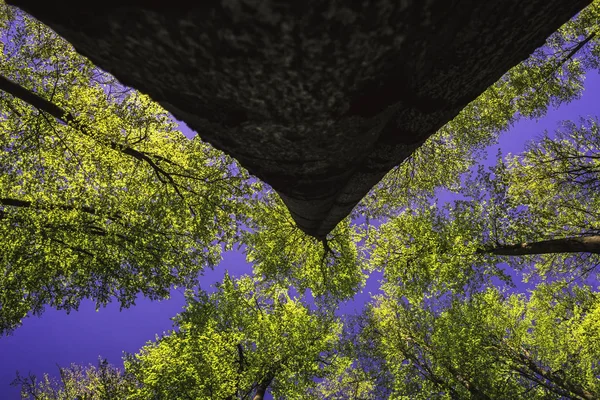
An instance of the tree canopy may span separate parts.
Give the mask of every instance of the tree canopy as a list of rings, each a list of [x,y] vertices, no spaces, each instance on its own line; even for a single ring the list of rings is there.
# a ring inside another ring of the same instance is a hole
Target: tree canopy
[[[263,399],[268,394],[279,399],[529,399],[600,399],[600,303],[597,267],[600,261],[600,123],[595,115],[564,123],[554,132],[547,132],[517,155],[499,155],[491,168],[477,165],[487,147],[520,118],[539,118],[551,107],[576,99],[582,92],[585,73],[600,68],[600,1],[596,1],[556,32],[530,58],[515,66],[420,148],[411,158],[393,170],[325,240],[320,241],[298,230],[280,198],[221,152],[202,142],[202,132],[190,140],[179,131],[176,121],[150,98],[124,86],[85,59],[55,33],[20,11],[0,3],[0,146],[0,336],[16,330],[31,315],[40,315],[47,306],[72,312],[86,298],[100,307],[114,300],[123,308],[133,306],[137,297],[166,298],[173,287],[184,288],[188,305],[174,319],[174,328],[125,358],[122,369],[101,359],[97,365],[61,367],[58,377],[16,376],[24,399]],[[252,275],[226,277],[215,288],[203,286],[202,271],[221,267],[221,252],[232,249],[243,251],[252,267]],[[365,288],[366,280],[376,272],[382,274],[380,289],[358,315],[340,315],[339,306]],[[454,201],[440,201],[440,192],[453,192]],[[522,276],[531,290],[519,290]]]
[[[76,309],[83,297],[93,299],[100,306],[115,298],[124,308],[132,304],[139,293],[154,298],[166,297],[172,285],[191,287],[203,268],[217,266],[222,246],[230,247],[246,214],[244,196],[252,194],[257,183],[250,182],[246,173],[238,169],[232,160],[197,139],[188,140],[162,108],[142,94],[123,87],[110,76],[93,66],[50,30],[18,11],[2,5],[4,50],[0,70],[0,103],[3,111],[1,129],[0,222],[2,254],[0,333],[13,329],[28,312],[40,313],[46,304],[65,311]]]

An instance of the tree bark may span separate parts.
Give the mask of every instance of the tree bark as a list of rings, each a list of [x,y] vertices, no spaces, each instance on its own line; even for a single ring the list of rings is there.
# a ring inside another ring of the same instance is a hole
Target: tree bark
[[[65,110],[48,100],[12,81],[1,75],[0,76],[0,90],[1,90],[46,113],[65,124],[70,126],[78,130],[83,134],[93,138],[96,136],[85,126],[76,119],[74,115]],[[105,144],[114,150],[130,156],[140,161],[148,163],[162,182],[168,181],[180,197],[183,198],[178,187],[171,174],[166,171],[156,163],[159,161],[173,162],[157,155],[151,155],[145,152],[137,150],[126,145],[109,140]]]
[[[273,379],[273,375],[267,375],[269,376],[265,377],[258,386],[254,395],[253,400],[263,400],[267,390],[271,383]]]
[[[518,353],[518,357],[524,366],[533,372],[560,388],[579,397],[577,398],[588,400],[593,400],[598,398],[596,394],[592,393],[579,385],[570,381],[567,379],[550,370],[546,370],[537,365],[535,361],[525,354],[521,353]],[[555,391],[557,393],[562,395],[561,391]]]
[[[97,213],[95,209],[91,207],[84,206],[78,207],[66,205],[46,206],[36,206],[30,201],[11,198],[0,198],[0,205],[24,208],[33,208],[37,210],[42,210],[61,209],[67,211],[73,210],[77,210],[91,214],[96,215]]]
[[[483,254],[487,254],[511,256],[534,255],[558,253],[591,253],[600,254],[600,234],[593,236],[586,236],[565,238],[518,244],[510,245],[506,245],[483,249],[479,250],[478,253]]]
[[[103,214],[93,207],[85,206],[75,206],[63,204],[36,204],[30,201],[11,198],[0,198],[0,205],[21,208],[30,208],[41,211],[57,210],[58,209],[66,211],[76,210],[82,212],[115,221],[121,219],[121,214],[118,212],[107,214]],[[3,211],[0,210],[0,220],[3,215]]]

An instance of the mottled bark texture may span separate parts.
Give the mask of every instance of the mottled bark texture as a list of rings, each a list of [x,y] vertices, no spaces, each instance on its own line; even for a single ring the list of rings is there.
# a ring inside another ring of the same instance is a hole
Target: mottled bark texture
[[[150,95],[207,141],[237,159],[250,172],[271,185],[282,197],[300,228],[321,240],[391,168],[405,160],[418,146],[510,68],[525,58],[562,24],[591,0],[385,0],[356,2],[308,0],[298,1],[253,0],[191,1],[124,0],[93,3],[82,1],[9,0],[50,26],[100,67],[115,75],[122,82]]]

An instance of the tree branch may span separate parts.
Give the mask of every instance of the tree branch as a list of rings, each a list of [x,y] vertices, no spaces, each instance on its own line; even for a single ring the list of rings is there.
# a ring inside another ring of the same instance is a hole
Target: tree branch
[[[53,204],[48,205],[36,204],[30,201],[11,198],[0,198],[0,205],[15,207],[26,208],[31,208],[37,210],[41,210],[46,211],[60,209],[66,211],[70,211],[75,210],[83,212],[89,214],[99,216],[101,215],[95,208],[87,206],[74,206],[62,204],[55,205]],[[115,221],[121,218],[118,213],[112,215],[104,216],[107,218]],[[2,215],[0,214],[0,220]]]
[[[586,236],[565,238],[509,245],[504,245],[481,249],[476,252],[479,254],[487,254],[511,256],[534,255],[558,253],[589,253],[600,254],[600,235]]]
[[[29,104],[42,112],[46,112],[61,122],[78,130],[85,135],[95,139],[95,135],[90,132],[75,116],[48,100],[0,75],[0,90],[1,90]],[[161,182],[165,182],[164,179],[168,181],[179,197],[184,198],[179,189],[179,185],[175,182],[173,177],[153,160],[148,153],[136,150],[128,146],[112,141],[108,141],[107,145],[112,149],[132,157],[138,160],[149,164]],[[163,157],[157,156],[157,160],[168,161]]]

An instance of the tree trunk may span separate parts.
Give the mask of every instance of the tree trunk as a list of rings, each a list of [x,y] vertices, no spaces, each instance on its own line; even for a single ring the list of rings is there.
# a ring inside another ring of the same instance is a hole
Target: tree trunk
[[[48,211],[48,210],[61,209],[67,211],[76,210],[90,214],[94,215],[98,214],[96,210],[92,207],[84,206],[79,207],[68,205],[35,205],[30,201],[11,198],[0,198],[0,205],[7,206],[17,207],[22,208],[32,208],[37,210],[41,210]],[[112,216],[111,219],[115,219],[120,217]]]
[[[261,381],[256,390],[253,400],[263,400],[267,390],[271,383],[273,379],[273,375],[268,375],[265,379]]]
[[[600,236],[588,236],[565,238],[518,244],[501,246],[478,250],[479,254],[489,254],[511,256],[533,255],[557,253],[591,253],[600,254]]]
[[[571,393],[576,395],[579,399],[591,400],[598,399],[597,395],[589,391],[578,384],[574,383],[567,379],[550,370],[546,370],[537,365],[535,361],[527,355],[522,353],[518,353],[518,357],[523,365],[534,373],[542,377],[554,385]],[[558,394],[563,394],[562,391],[552,390]]]
[[[77,120],[74,115],[63,109],[57,105],[24,87],[0,75],[0,90],[1,90],[17,98],[39,110],[47,113],[59,121],[76,129],[83,134],[98,140],[99,136],[90,131],[86,126]],[[158,155],[151,155],[115,141],[108,140],[104,143],[112,149],[132,157],[140,161],[148,163],[162,182],[168,181],[180,197],[183,197],[180,192],[178,186],[175,182],[171,174],[162,169],[154,160],[169,161]]]

